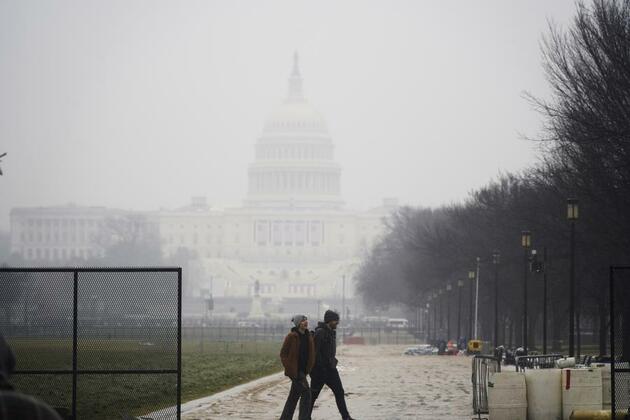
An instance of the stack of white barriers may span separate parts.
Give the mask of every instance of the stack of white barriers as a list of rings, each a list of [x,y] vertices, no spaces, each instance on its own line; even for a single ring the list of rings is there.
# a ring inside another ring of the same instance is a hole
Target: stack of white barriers
[[[488,380],[488,404],[490,420],[569,420],[574,411],[596,410],[611,410],[611,373],[609,364],[595,364],[592,366],[543,369],[531,369],[524,372],[505,371],[492,374]],[[558,360],[559,367],[563,365],[562,360]]]

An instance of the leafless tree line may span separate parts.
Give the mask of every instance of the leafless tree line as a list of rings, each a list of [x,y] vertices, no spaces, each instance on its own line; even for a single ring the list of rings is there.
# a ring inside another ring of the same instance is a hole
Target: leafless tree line
[[[589,4],[578,3],[575,16],[569,28],[563,29],[552,24],[542,43],[543,67],[552,91],[551,99],[545,100],[527,94],[527,99],[539,110],[544,122],[544,131],[537,139],[541,149],[540,163],[520,173],[506,174],[471,193],[464,202],[435,208],[402,208],[391,220],[386,234],[365,260],[358,275],[359,290],[365,301],[374,305],[405,304],[411,309],[423,308],[430,296],[450,283],[457,294],[457,280],[464,280],[464,335],[468,325],[468,272],[475,268],[476,257],[480,257],[480,329],[486,339],[492,339],[494,316],[494,269],[499,277],[499,343],[520,345],[523,305],[524,251],[520,244],[521,230],[531,230],[533,246],[540,255],[547,248],[548,310],[549,341],[556,348],[567,339],[568,311],[570,229],[566,214],[567,198],[578,198],[580,211],[576,226],[576,256],[577,306],[582,330],[593,332],[592,342],[599,345],[600,354],[606,354],[608,289],[608,266],[630,264],[630,0],[596,0]],[[542,273],[529,273],[528,342],[530,349],[540,345],[543,308]],[[492,265],[492,250],[500,250],[500,265]],[[458,299],[452,298],[451,314]]]

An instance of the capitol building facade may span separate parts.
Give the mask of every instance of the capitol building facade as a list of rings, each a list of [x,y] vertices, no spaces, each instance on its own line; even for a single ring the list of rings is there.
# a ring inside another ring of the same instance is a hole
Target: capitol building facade
[[[349,298],[353,295],[352,280],[362,257],[384,231],[384,221],[396,206],[396,201],[390,198],[369,211],[353,211],[345,208],[341,192],[341,166],[334,160],[334,145],[324,119],[305,98],[296,53],[288,85],[286,100],[270,113],[255,146],[255,158],[248,168],[248,191],[242,207],[221,209],[208,206],[205,197],[194,197],[189,205],[178,209],[140,213],[158,235],[163,256],[170,257],[184,250],[194,257],[188,269],[188,293],[195,296],[206,293],[219,297],[246,300],[257,294],[269,305],[290,301],[336,301],[344,294]],[[17,208],[11,210],[11,251],[29,263],[65,264],[72,260],[103,257],[106,251],[95,239],[110,217],[118,217],[130,212],[100,207],[65,206]],[[347,289],[341,290],[347,280]]]

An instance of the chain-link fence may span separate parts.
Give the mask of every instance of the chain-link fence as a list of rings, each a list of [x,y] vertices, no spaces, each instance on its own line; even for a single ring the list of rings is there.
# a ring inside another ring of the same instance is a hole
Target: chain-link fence
[[[279,347],[289,330],[291,326],[279,325],[273,326],[240,327],[224,326],[206,326],[182,327],[182,343],[185,351],[216,352],[232,353],[236,354],[246,352],[258,352],[257,343],[275,345]],[[380,327],[340,327],[337,331],[337,337],[340,343],[376,345],[399,345],[418,344],[423,342],[422,338],[407,329],[396,329]],[[262,345],[260,349],[266,349]]]
[[[0,333],[4,335],[16,356],[16,370],[10,381],[18,391],[37,397],[55,408],[67,419],[113,419],[159,411],[159,418],[180,418],[181,399],[181,268],[0,268]]]
[[[354,327],[340,328],[337,333],[338,338],[343,337],[343,342],[356,343],[352,338],[358,338],[360,343],[371,345],[405,345],[418,344],[423,342],[419,335],[407,328],[364,327],[353,328]]]
[[[616,418],[615,413],[630,413],[630,266],[610,267],[610,346],[612,359],[611,372],[611,388],[612,418]]]

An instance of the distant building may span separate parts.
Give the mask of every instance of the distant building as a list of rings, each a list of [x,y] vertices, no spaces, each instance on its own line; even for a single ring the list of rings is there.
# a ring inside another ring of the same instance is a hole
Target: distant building
[[[99,240],[106,218],[121,215],[121,211],[109,209],[102,207],[84,207],[72,205],[56,207],[41,207],[13,208],[10,213],[11,245],[11,253],[22,257],[25,261],[42,263],[51,262],[60,262],[104,256],[104,248]]]
[[[261,299],[339,299],[344,276],[348,281],[345,294],[349,297],[353,294],[350,282],[364,253],[384,231],[383,219],[397,206],[396,200],[385,199],[382,206],[365,212],[346,210],[341,194],[341,167],[334,159],[334,146],[324,119],[305,99],[296,54],[285,101],[269,115],[255,147],[255,160],[248,168],[249,187],[243,207],[220,209],[210,206],[204,197],[194,197],[190,205],[179,209],[143,213],[157,228],[164,257],[172,257],[182,252],[196,257],[188,270],[192,279],[192,293],[198,295],[205,290],[216,296],[243,298],[251,297],[258,280]],[[11,212],[12,250],[28,260],[62,260],[72,256],[102,255],[104,250],[93,241],[104,220],[121,211],[102,208],[64,207],[60,208],[16,208]]]
[[[248,168],[248,193],[243,207],[221,210],[212,209],[203,199],[196,198],[191,206],[177,211],[159,213],[160,234],[164,242],[163,250],[167,256],[182,247],[195,250],[201,259],[206,272],[210,273],[213,293],[225,296],[252,296],[255,282],[259,280],[261,297],[278,296],[289,298],[303,298],[340,297],[343,276],[350,280],[357,268],[362,254],[383,232],[383,220],[396,205],[391,199],[383,206],[367,212],[345,210],[340,188],[341,168],[334,160],[334,146],[323,117],[305,100],[296,54],[289,82],[287,98],[268,117],[255,146],[255,160]],[[347,293],[352,294],[351,287],[347,287]]]

